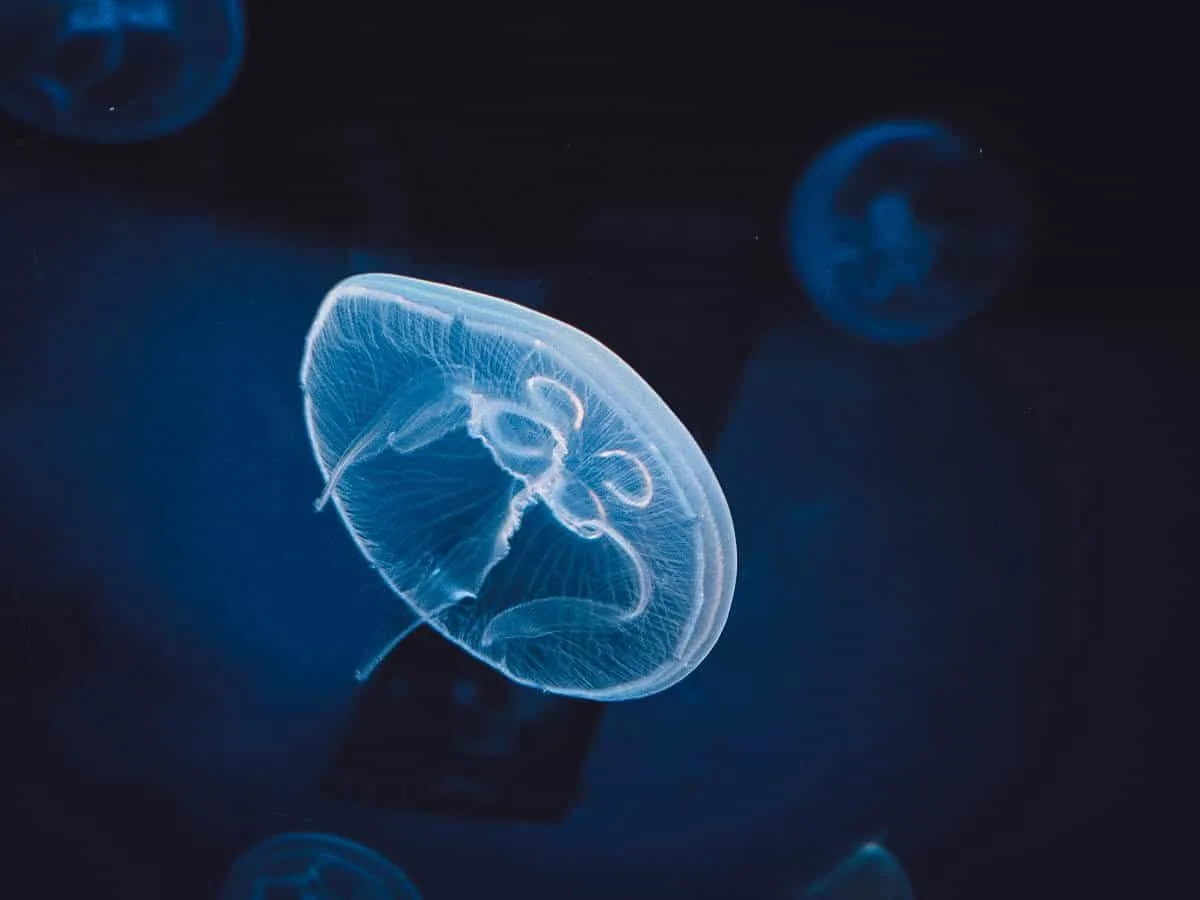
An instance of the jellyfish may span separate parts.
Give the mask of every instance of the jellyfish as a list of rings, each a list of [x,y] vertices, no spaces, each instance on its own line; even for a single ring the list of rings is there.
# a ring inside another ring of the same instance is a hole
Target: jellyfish
[[[69,138],[106,143],[138,141],[176,132],[205,115],[227,93],[240,67],[244,52],[244,27],[241,0],[6,0],[0,13],[0,108],[28,124]]]
[[[831,871],[806,888],[801,895],[802,900],[913,900],[914,895],[906,873],[894,856],[878,843],[868,841]]]
[[[400,869],[371,849],[342,837],[317,833],[284,833],[270,838],[254,846],[235,861],[226,876],[219,894],[221,900],[352,900],[420,900],[420,893]]]
[[[388,642],[357,672],[361,680],[411,628],[425,624],[518,683],[563,695],[602,700],[633,699],[667,689],[699,665],[717,641],[728,616],[737,571],[734,529],[724,494],[701,449],[664,401],[619,357],[593,338],[556,319],[504,300],[451,286],[393,275],[371,274],[349,277],[326,295],[308,334],[300,375],[308,433],[325,484],[315,506],[332,503],[365,559],[403,601]]]
[[[886,344],[908,344],[938,337],[986,306],[1003,287],[1020,255],[1023,241],[1023,201],[1011,177],[978,146],[939,123],[912,121],[875,123],[840,140],[821,153],[800,179],[789,209],[787,242],[790,263],[819,314],[835,327],[863,339]]]

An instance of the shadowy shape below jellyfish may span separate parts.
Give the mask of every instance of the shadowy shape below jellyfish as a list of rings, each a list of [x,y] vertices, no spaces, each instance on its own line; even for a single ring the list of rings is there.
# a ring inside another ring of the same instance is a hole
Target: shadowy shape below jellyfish
[[[0,7],[0,108],[32,126],[70,138],[103,143],[117,143],[149,139],[180,130],[208,113],[232,86],[244,56],[244,23],[239,0],[7,0]]]
[[[430,628],[415,630],[396,651],[388,655],[355,699],[350,721],[332,753],[320,781],[323,797],[385,809],[426,812],[457,818],[548,823],[562,823],[585,795],[583,772],[605,704],[554,695],[518,684],[462,650]]]
[[[421,900],[418,890],[401,870],[373,850],[342,837],[316,833],[285,833],[270,838],[254,846],[239,858],[229,870],[220,890],[219,900],[360,900]]]
[[[918,122],[881,122],[854,132],[823,151],[803,175],[793,196],[787,224],[788,254],[796,274],[820,314],[833,325],[857,337],[884,344],[907,344],[938,337],[986,305],[1002,289],[1023,249],[1025,211],[1022,193],[1005,171],[973,143],[938,123]]]
[[[564,695],[601,700],[631,699],[657,693],[684,678],[711,651],[727,619],[737,569],[734,529],[725,497],[701,449],[669,408],[631,368],[602,344],[565,323],[507,301],[454,287],[392,275],[370,274],[345,279],[327,295],[308,334],[300,376],[309,436],[326,484],[317,508],[332,500],[362,554],[405,602],[390,642],[359,672],[362,679],[405,633],[423,622],[519,683]]]
[[[870,842],[865,844],[825,875],[805,889],[800,896],[801,900],[913,900],[914,896],[908,877],[894,856],[878,843]]]

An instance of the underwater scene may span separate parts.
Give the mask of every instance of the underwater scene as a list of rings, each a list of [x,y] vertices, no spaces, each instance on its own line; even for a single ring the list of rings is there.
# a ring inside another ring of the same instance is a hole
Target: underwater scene
[[[1057,116],[1050,54],[1030,47],[1023,77],[978,65],[969,25],[876,9],[798,11],[808,30],[791,45],[771,22],[696,20],[677,37],[673,21],[591,22],[584,16],[403,10],[372,0],[306,7],[270,0],[0,0],[0,457],[9,485],[0,496],[0,703],[6,876],[14,896],[249,900],[815,898],[845,900],[1156,895],[1158,838],[1129,836],[1176,758],[1160,751],[1186,702],[1175,666],[1194,508],[1196,443],[1185,426],[1197,332],[1193,312],[1127,301],[1146,273],[1105,250],[1113,234],[1080,196],[1109,162],[1064,163],[1074,136]]]

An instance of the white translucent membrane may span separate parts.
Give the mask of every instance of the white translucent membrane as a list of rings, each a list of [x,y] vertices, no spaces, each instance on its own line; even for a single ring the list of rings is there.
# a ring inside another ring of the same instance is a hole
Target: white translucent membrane
[[[399,868],[371,849],[341,837],[316,833],[285,833],[270,838],[254,846],[237,860],[227,874],[220,891],[219,900],[262,900],[266,898],[295,898],[299,900],[340,900],[344,898],[376,898],[380,900],[420,900],[421,896],[413,884]]]
[[[565,695],[605,700],[631,699],[659,692],[687,676],[712,649],[727,621],[737,562],[733,525],[724,495],[702,451],[669,408],[631,368],[602,344],[560,321],[507,301],[454,287],[392,275],[370,274],[347,278],[327,295],[309,332],[301,373],[309,436],[326,484],[316,508],[332,500],[363,555],[411,609],[358,675],[364,678],[406,632],[423,622],[519,683]]]
[[[913,900],[914,896],[908,877],[896,858],[878,843],[870,842],[865,844],[838,865],[830,872],[805,889],[801,896],[805,900]]]

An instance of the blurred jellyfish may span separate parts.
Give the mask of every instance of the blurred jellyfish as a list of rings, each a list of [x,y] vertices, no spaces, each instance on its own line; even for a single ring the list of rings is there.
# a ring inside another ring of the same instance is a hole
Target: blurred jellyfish
[[[878,843],[871,842],[865,844],[835,867],[833,871],[824,876],[805,889],[801,896],[802,900],[913,900],[914,896],[908,877],[894,856]]]
[[[5,0],[0,8],[0,107],[29,124],[67,137],[98,142],[141,141],[179,130],[206,114],[226,93],[235,78],[244,53],[244,26],[240,0]]]
[[[703,453],[672,411],[632,369],[602,344],[560,321],[507,301],[451,286],[376,273],[344,280],[327,295],[308,334],[301,374],[309,436],[327,484],[316,507],[332,499],[361,552],[411,609],[408,621],[360,673],[361,679],[413,625],[424,622],[518,683],[565,695],[605,700],[631,699],[659,692],[684,678],[710,651],[724,627],[735,586],[736,554],[733,527],[725,497]]]
[[[839,140],[821,154],[801,177],[790,207],[787,240],[789,255],[796,273],[819,313],[834,325],[855,336],[882,343],[907,344],[939,336],[987,304],[1003,286],[1022,250],[1024,212],[1019,192],[1003,171],[978,147],[939,124],[920,122],[888,122],[872,125]]]
[[[219,900],[370,900],[420,900],[420,893],[400,869],[369,848],[335,835],[311,833],[287,833],[272,837],[254,846],[237,860],[227,874],[220,891]]]

